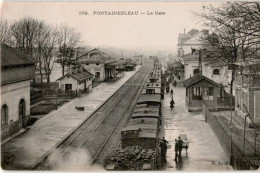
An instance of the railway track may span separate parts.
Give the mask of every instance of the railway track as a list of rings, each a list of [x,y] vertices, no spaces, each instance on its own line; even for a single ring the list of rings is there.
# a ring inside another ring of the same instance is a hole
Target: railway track
[[[77,151],[81,149],[86,149],[90,155],[91,159],[90,163],[93,164],[97,163],[101,165],[106,156],[113,151],[116,144],[118,145],[118,136],[120,133],[120,129],[125,125],[128,118],[131,114],[137,100],[138,96],[141,92],[144,82],[148,76],[149,68],[145,67],[144,69],[140,70],[131,78],[112,96],[87,119],[73,132],[63,141],[58,145],[54,152],[53,152],[42,162],[35,168],[38,170],[52,170],[56,168],[57,163],[61,161],[72,153]]]

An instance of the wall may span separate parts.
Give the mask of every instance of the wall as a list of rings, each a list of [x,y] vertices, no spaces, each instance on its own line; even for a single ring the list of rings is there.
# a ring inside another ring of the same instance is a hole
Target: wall
[[[94,73],[99,72],[100,72],[100,81],[104,81],[105,75],[105,73],[104,64],[98,64],[100,65],[93,64],[85,65],[87,64],[82,64],[82,65],[86,70],[94,75],[97,75]]]
[[[64,79],[59,80],[59,89],[64,90],[65,90],[65,84],[72,84],[72,89],[73,91],[78,90],[76,91],[83,90],[84,90],[84,82],[80,84],[78,84],[78,81],[70,76],[69,78],[67,77],[62,78]],[[92,79],[89,80],[89,77],[88,80],[90,81],[86,81],[86,90],[88,87],[90,92],[92,89]]]
[[[207,65],[203,65],[202,70],[202,74],[210,79],[211,79],[220,84],[221,82],[224,86],[228,86],[228,82],[232,81],[231,80],[231,73],[229,72],[228,67],[220,67]],[[219,75],[213,75],[213,71],[214,69],[218,69],[219,71]]]
[[[255,118],[255,92],[260,91],[260,88],[243,88],[242,86],[236,85],[235,86],[235,90],[236,88],[235,95],[235,109],[236,115],[240,116],[241,118],[245,118],[246,114],[247,115],[246,111],[243,112],[243,104],[245,104],[246,105],[249,112],[251,116],[251,118]],[[242,97],[244,92],[245,95],[246,93],[247,99],[246,101],[244,97]],[[248,124],[250,125],[251,123],[248,119]]]
[[[77,82],[78,81],[70,76],[69,75],[69,79],[67,76],[58,81],[59,83],[59,89],[64,90],[65,90],[65,84],[72,84],[72,90],[79,90],[77,89],[81,88],[81,84],[79,87],[77,83]]]
[[[193,74],[195,69],[199,68],[198,67],[198,61],[196,61],[188,60],[184,62],[184,80],[190,78],[191,75],[191,77],[195,74]]]
[[[5,104],[7,105],[8,109],[8,127],[5,127],[7,128],[1,130],[2,139],[3,139],[9,136],[9,133],[10,121],[13,120],[13,123],[10,125],[13,125],[15,129],[15,133],[16,132],[22,127],[22,122],[20,118],[19,120],[19,103],[21,99],[25,99],[25,103],[26,113],[25,111],[26,118],[26,122],[29,118],[30,114],[30,81],[25,81],[21,82],[10,84],[5,85],[1,87],[1,107]]]

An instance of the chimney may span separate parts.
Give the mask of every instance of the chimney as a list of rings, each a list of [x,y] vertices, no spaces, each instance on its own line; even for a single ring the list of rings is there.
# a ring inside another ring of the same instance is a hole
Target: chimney
[[[185,33],[185,27],[184,29],[184,35]]]

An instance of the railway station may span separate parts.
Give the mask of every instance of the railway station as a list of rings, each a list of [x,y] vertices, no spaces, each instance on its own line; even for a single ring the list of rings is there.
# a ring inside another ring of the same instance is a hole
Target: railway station
[[[5,1],[0,3],[1,8],[0,31],[1,85],[1,173],[10,173],[38,171],[71,172],[98,172],[115,173],[143,171],[147,174],[161,172],[225,172],[248,171],[258,173],[260,168],[260,39],[260,2],[255,2],[154,2],[49,2],[11,2]],[[112,13],[101,13],[97,16],[96,11]],[[134,12],[135,15],[130,15],[126,12]]]

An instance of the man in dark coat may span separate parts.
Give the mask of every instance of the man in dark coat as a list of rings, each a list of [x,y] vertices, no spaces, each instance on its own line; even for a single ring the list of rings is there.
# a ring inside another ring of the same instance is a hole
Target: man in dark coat
[[[176,138],[175,141],[175,159],[174,159],[177,163],[178,154],[179,148],[178,144],[178,140]]]
[[[181,154],[183,142],[180,137],[179,135],[178,139],[178,143],[179,153],[179,157],[181,157]]]
[[[175,103],[173,99],[170,101],[170,105],[171,111],[174,107],[174,105]]]
[[[165,140],[164,136],[160,143],[162,156],[165,157],[166,155],[167,149],[167,145],[168,141],[166,140]]]

